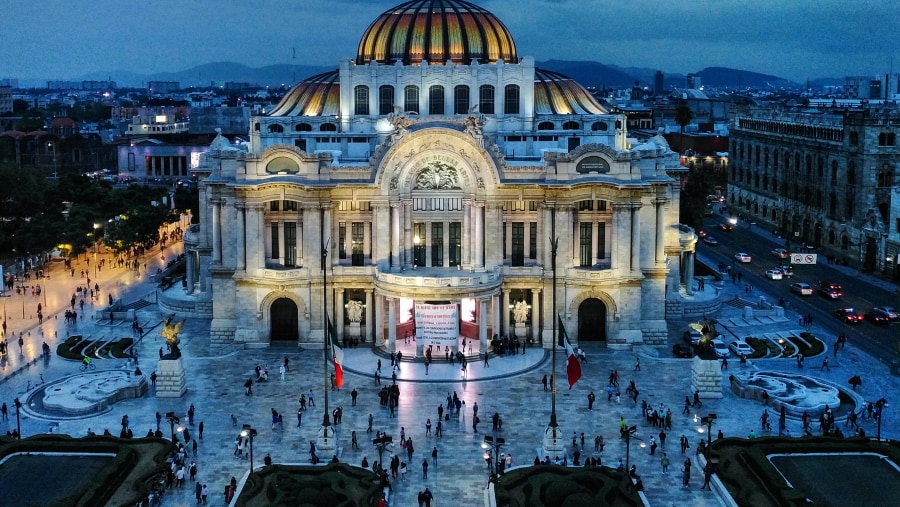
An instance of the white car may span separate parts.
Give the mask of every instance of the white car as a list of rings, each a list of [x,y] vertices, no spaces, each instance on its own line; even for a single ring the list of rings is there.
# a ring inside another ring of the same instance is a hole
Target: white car
[[[814,294],[814,289],[808,284],[799,282],[791,285],[790,287],[792,292],[796,293],[802,296],[808,296]]]
[[[734,340],[729,345],[730,350],[737,356],[739,357],[742,355],[749,357],[754,351],[752,347],[744,341]]]
[[[715,354],[717,358],[724,358],[729,356],[730,354],[729,348],[723,340],[719,338],[715,338],[711,343],[712,349]]]
[[[741,253],[736,253],[734,256],[735,260],[742,263],[750,263],[752,259],[751,255],[746,253],[740,252]]]
[[[765,272],[766,279],[767,278],[768,278],[772,280],[782,280],[783,278],[783,272],[779,269],[770,269]]]

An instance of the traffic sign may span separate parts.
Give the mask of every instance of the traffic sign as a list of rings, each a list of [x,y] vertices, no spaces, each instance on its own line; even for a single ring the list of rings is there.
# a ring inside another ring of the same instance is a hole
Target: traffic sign
[[[791,256],[791,263],[804,265],[805,264],[817,264],[817,254],[808,254],[792,253]]]

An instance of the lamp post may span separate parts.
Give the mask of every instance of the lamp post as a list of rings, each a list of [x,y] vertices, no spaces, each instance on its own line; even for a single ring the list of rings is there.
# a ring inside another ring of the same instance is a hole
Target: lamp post
[[[171,436],[171,440],[173,443],[176,442],[175,425],[180,423],[180,419],[175,414],[175,412],[166,412],[166,418],[170,424]]]
[[[94,265],[95,271],[95,279],[98,275],[98,265],[97,267],[98,261],[98,231],[100,227],[100,223],[93,223],[93,233],[94,237],[93,246],[94,261],[95,267]]]
[[[253,470],[253,438],[257,435],[257,431],[248,424],[242,424],[242,432],[239,434],[243,437],[249,437],[250,459],[250,465],[249,472],[252,476]]]
[[[700,419],[700,423],[706,425],[707,439],[706,454],[706,458],[709,459],[710,450],[711,442],[711,429],[713,422],[717,419],[717,415],[715,413],[711,413],[706,416],[702,416]]]
[[[383,436],[373,439],[373,443],[376,447],[379,453],[379,464],[383,464],[383,453],[388,446],[392,445],[393,438],[388,435],[383,435]]]
[[[53,142],[48,142],[47,146],[53,150],[53,158],[54,176],[55,180],[58,176],[57,175],[57,157],[56,144]]]
[[[330,334],[331,328],[328,312],[327,295],[328,245],[329,241],[325,240],[322,244],[321,257],[321,265],[323,281],[323,369],[324,410],[321,434],[317,440],[316,445],[318,449],[329,451],[333,451],[336,446],[334,439],[335,434],[334,429],[331,425],[329,416],[328,359],[329,339],[335,338]]]
[[[19,398],[14,398],[14,405],[16,409],[16,414],[17,430],[18,438],[21,439],[22,435],[20,423],[20,408],[23,406]],[[879,429],[880,427],[880,420],[879,422]]]
[[[637,430],[637,426],[635,425],[627,428],[623,434],[626,442],[626,461],[625,466],[626,474],[629,470],[630,460],[630,442]]]
[[[500,473],[500,449],[505,443],[505,439],[502,437],[485,436],[481,447],[487,451],[484,456],[484,458],[487,462],[490,456],[489,452],[493,452],[495,457],[494,464],[494,471],[498,476]]]

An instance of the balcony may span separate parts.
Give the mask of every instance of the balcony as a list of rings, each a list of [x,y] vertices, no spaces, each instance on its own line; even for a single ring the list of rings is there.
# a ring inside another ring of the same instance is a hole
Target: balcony
[[[492,271],[482,272],[472,272],[448,268],[419,267],[415,269],[407,269],[403,271],[383,272],[379,271],[375,272],[376,284],[382,290],[399,294],[413,294],[418,293],[438,298],[443,297],[451,298],[466,295],[473,297],[481,293],[490,293],[499,286],[503,279],[502,272],[499,267]]]

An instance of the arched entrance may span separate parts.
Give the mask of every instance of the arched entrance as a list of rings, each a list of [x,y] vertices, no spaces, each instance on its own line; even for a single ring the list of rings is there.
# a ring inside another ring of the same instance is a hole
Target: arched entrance
[[[606,341],[606,321],[607,309],[604,303],[600,299],[594,298],[588,298],[579,305],[578,314],[578,341]]]
[[[279,298],[273,302],[270,308],[270,321],[271,325],[270,334],[270,339],[272,342],[281,341],[299,341],[298,308],[295,302],[288,298]]]

